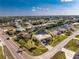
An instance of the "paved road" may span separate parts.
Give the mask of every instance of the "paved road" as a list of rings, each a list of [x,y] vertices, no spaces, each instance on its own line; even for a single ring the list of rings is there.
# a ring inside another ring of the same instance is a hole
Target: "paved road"
[[[70,36],[66,39],[53,48],[45,53],[35,58],[42,57],[41,59],[49,59],[53,56],[59,51],[71,40],[78,34],[79,34],[79,31],[74,32],[71,36]]]
[[[19,46],[15,46],[17,45],[12,41],[10,40],[6,40],[7,34],[6,36],[1,28],[0,30],[0,38],[5,44],[8,48],[14,57],[16,59],[35,59],[33,57],[29,55],[24,52],[23,51],[21,55],[21,53],[17,53],[18,47]],[[3,34],[4,34],[4,35],[3,36]]]
[[[65,52],[66,58],[67,59],[73,59],[73,58],[75,54],[76,53],[72,51],[64,48],[62,48],[62,51]]]

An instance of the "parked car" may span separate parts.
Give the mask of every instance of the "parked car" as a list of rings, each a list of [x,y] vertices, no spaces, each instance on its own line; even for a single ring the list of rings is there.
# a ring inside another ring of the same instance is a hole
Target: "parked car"
[[[7,39],[8,40],[10,40],[9,36]]]

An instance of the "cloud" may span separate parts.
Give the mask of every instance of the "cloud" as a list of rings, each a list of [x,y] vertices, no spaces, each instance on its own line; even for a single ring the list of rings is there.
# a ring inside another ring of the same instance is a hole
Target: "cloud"
[[[40,11],[44,12],[42,11],[48,12],[52,10],[51,8],[47,8],[41,7],[32,7],[32,12],[42,12]]]
[[[40,7],[32,7],[32,11],[34,12],[40,10],[42,10],[42,8]]]
[[[52,10],[50,8],[46,8],[47,12],[48,11]]]
[[[39,7],[35,7],[39,10],[43,9]]]
[[[74,0],[61,0],[61,2],[72,2]]]
[[[35,12],[36,11],[36,7],[32,7],[32,11]]]

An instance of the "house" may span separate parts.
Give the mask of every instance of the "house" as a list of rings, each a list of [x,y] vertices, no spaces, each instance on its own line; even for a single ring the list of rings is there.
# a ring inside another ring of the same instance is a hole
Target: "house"
[[[15,21],[15,22],[22,23],[22,19],[18,19],[16,20]]]
[[[35,39],[36,39],[43,45],[48,45],[48,41],[46,39],[50,40],[49,39],[51,38],[51,35],[47,34],[37,34],[36,36],[35,34]]]
[[[79,48],[73,58],[74,59],[79,59]]]
[[[54,35],[58,35],[62,34],[62,31],[58,30],[55,30],[50,34]]]
[[[21,27],[20,23],[22,23],[22,19],[16,19],[15,22],[15,26],[17,27]]]
[[[79,23],[76,22],[76,23],[71,24],[74,26],[78,26],[79,28]]]
[[[76,40],[76,45],[79,46],[79,39],[77,42]]]
[[[39,41],[40,41],[44,39],[49,38],[52,36],[48,34],[43,34],[45,35],[41,34],[37,34],[39,35],[36,35],[36,39]]]
[[[21,32],[26,31],[26,29],[21,27],[17,27],[19,28],[16,28],[16,32]]]
[[[28,35],[30,33],[26,32],[21,32],[16,35],[18,35],[24,37]]]

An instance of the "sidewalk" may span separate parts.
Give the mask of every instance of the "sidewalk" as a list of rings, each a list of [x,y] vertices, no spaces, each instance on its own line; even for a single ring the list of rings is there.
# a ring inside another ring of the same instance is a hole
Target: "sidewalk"
[[[75,54],[75,52],[68,50],[64,48],[62,48],[62,51],[65,52],[66,59],[73,59],[73,58]]]
[[[49,45],[45,46],[48,50],[51,50],[53,47]]]

